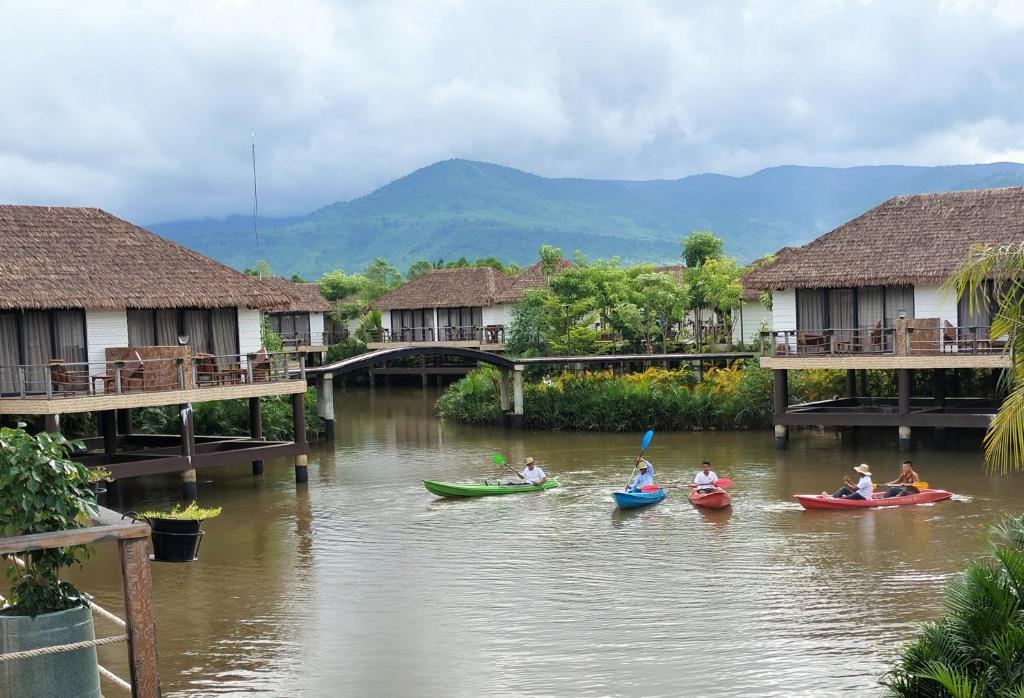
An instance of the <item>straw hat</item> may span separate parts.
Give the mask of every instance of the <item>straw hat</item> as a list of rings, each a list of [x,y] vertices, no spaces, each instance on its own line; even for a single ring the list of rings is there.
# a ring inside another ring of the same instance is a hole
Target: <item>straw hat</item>
[[[535,462],[534,458],[530,457],[529,456],[526,460],[526,464],[528,465],[530,464],[534,464]]]
[[[855,471],[860,473],[864,475],[871,476],[871,473],[867,464],[861,464],[853,468]]]
[[[648,462],[642,459],[638,465],[639,469],[647,469],[649,466]]]

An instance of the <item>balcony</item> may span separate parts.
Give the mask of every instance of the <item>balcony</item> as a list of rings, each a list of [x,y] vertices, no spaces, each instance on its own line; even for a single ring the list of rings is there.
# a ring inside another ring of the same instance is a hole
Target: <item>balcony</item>
[[[478,348],[486,350],[499,351],[505,347],[505,327],[501,325],[488,325],[486,326],[447,326],[438,328],[430,327],[411,327],[379,330],[372,334],[367,345],[369,349],[392,348],[398,346],[409,346],[428,343],[452,347]]]
[[[350,336],[347,330],[330,332],[326,331],[318,332],[278,332],[284,345],[288,350],[305,352],[324,351],[331,346],[347,340]]]
[[[306,387],[304,358],[301,353],[291,352],[270,353],[266,352],[232,355],[191,355],[187,347],[107,348],[108,361],[75,363],[52,361],[45,365],[0,365],[0,414],[53,414],[165,405],[305,392]]]
[[[761,366],[773,368],[955,368],[959,367],[1000,368],[1010,365],[1006,351],[1007,337],[992,338],[988,326],[956,327],[947,321],[936,318],[897,320],[895,327],[883,327],[847,329],[840,328],[766,331],[760,334]]]

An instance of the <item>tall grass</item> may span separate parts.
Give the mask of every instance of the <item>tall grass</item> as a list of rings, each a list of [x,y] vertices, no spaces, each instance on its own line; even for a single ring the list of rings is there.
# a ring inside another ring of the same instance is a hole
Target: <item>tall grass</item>
[[[734,430],[768,428],[772,423],[772,373],[752,362],[707,370],[700,379],[689,369],[671,370],[652,368],[641,373],[616,375],[609,371],[574,373],[569,372],[524,386],[524,424],[532,429],[595,431],[636,431],[648,428],[671,430]],[[480,367],[448,388],[438,401],[438,413],[444,418],[475,424],[499,424],[501,420],[499,397],[499,372],[493,367]],[[801,400],[813,400],[842,395],[846,389],[843,371],[794,371],[790,383],[791,396]]]

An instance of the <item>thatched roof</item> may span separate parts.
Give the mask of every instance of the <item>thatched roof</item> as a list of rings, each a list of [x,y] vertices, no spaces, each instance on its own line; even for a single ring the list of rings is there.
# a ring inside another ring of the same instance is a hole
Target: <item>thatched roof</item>
[[[774,253],[760,258],[747,265],[746,269],[741,275],[739,280],[742,288],[742,294],[743,300],[749,302],[758,301],[765,289],[757,288],[751,285],[749,279],[757,272],[769,266],[780,262],[795,250],[800,249],[792,246],[785,246]]]
[[[511,277],[491,267],[476,267],[430,270],[377,299],[370,307],[384,310],[401,309],[490,306],[518,302],[527,290],[544,287],[546,281],[538,263],[516,276]],[[562,259],[558,269],[564,269],[573,265]]]
[[[789,288],[855,287],[879,285],[940,284],[957,270],[973,244],[1000,244],[1024,241],[1024,187],[901,196],[895,197],[809,243],[784,255],[774,263],[747,275],[743,283],[751,288],[766,290]]]
[[[320,287],[318,283],[311,283],[307,282],[297,283],[280,276],[261,277],[260,281],[272,291],[287,295],[292,301],[270,308],[270,312],[327,312],[333,309],[329,301],[320,294]]]
[[[290,301],[288,297],[268,289],[252,278],[99,209],[0,205],[0,238],[4,246],[0,261],[0,309],[82,308],[86,309],[238,307],[263,308]]]

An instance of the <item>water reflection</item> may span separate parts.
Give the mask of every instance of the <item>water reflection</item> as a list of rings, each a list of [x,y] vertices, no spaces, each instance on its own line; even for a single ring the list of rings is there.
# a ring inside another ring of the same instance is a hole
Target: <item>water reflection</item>
[[[309,485],[296,489],[290,462],[268,462],[263,478],[253,479],[247,465],[204,473],[201,502],[225,507],[224,515],[209,522],[198,564],[153,566],[161,671],[167,696],[265,693],[271,695],[704,695],[708,696],[878,694],[877,677],[918,623],[939,613],[942,583],[982,547],[980,533],[1003,512],[1024,509],[1020,476],[999,480],[984,477],[979,453],[916,452],[914,465],[927,481],[962,493],[956,500],[928,506],[846,512],[804,512],[791,495],[834,488],[852,464],[867,462],[878,472],[898,467],[899,454],[884,444],[867,443],[845,450],[829,432],[800,432],[786,452],[775,451],[770,433],[658,433],[648,453],[669,496],[651,508],[617,511],[609,493],[622,486],[636,457],[639,435],[530,433],[442,424],[433,416],[432,398],[418,389],[337,390],[337,441],[312,453]],[[516,464],[533,455],[563,486],[546,492],[462,500],[440,500],[424,490],[420,480],[475,481],[507,473],[489,460],[495,451]],[[685,486],[704,458],[735,481],[731,509],[698,509],[687,503]],[[74,576],[106,606],[119,608],[120,586],[115,555],[101,548],[98,561]],[[138,509],[172,503],[179,489],[175,478],[154,478],[124,486],[125,506]],[[103,658],[125,674],[123,649],[100,648]],[[714,672],[701,662],[713,656]]]

